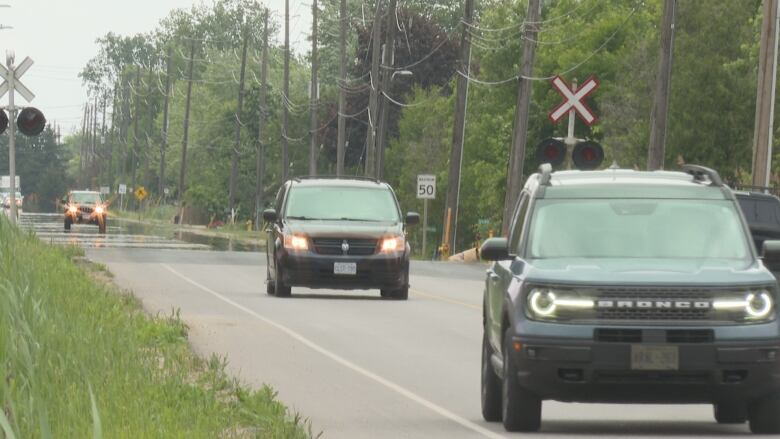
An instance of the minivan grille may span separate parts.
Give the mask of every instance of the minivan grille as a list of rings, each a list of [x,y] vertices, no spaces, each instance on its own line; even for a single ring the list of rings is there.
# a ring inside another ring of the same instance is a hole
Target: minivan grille
[[[371,239],[355,239],[325,238],[315,238],[313,241],[315,250],[318,254],[329,255],[338,255],[365,256],[376,254],[378,247],[378,241]],[[348,249],[346,253],[343,251],[344,243],[348,244]]]

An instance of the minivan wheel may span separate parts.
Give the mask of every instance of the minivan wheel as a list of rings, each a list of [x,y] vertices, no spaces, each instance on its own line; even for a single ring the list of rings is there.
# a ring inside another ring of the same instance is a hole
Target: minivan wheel
[[[483,418],[489,422],[499,422],[502,418],[502,394],[501,381],[492,366],[490,360],[492,353],[488,339],[487,333],[483,334],[482,350],[481,373],[481,403]]]
[[[717,403],[713,405],[714,411],[714,417],[719,424],[739,424],[747,422],[747,408],[745,404],[731,402],[729,403]]]
[[[274,290],[276,297],[291,297],[291,287],[284,285],[281,273],[280,268],[277,261],[274,283]]]
[[[504,428],[510,432],[533,432],[539,430],[541,423],[541,416],[542,402],[540,398],[527,390],[519,386],[517,376],[518,370],[510,353],[512,348],[511,329],[508,329],[504,335],[503,358],[502,403],[502,415]]]
[[[752,433],[759,434],[780,434],[780,393],[775,393],[752,402],[748,407],[748,414],[749,426]]]
[[[270,276],[270,270],[267,265],[266,287],[266,291],[268,295],[275,295],[275,282],[272,282]]]
[[[72,221],[68,218],[66,217],[64,221],[64,230],[69,231],[71,230]]]

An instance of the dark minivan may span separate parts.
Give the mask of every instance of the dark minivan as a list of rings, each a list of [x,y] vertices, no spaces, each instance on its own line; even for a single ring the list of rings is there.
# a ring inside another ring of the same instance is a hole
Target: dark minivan
[[[265,210],[262,216],[269,225],[267,251],[267,293],[279,297],[291,296],[291,287],[346,289],[380,289],[382,298],[404,300],[408,299],[410,247],[406,239],[406,226],[419,223],[419,214],[410,213],[403,217],[395,193],[387,183],[371,179],[322,177],[318,178],[297,178],[286,182],[278,191],[274,208]]]

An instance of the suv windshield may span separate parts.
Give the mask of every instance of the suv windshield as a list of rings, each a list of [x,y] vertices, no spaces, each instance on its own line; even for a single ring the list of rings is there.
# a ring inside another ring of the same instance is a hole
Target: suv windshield
[[[733,259],[744,260],[751,256],[745,234],[734,204],[727,200],[697,200],[687,199],[669,200],[647,199],[592,199],[570,200],[539,200],[531,223],[528,255],[529,259],[576,258],[632,258]]]
[[[100,194],[93,192],[75,192],[70,194],[70,201],[79,204],[101,204],[102,200]]]
[[[391,191],[384,188],[363,188],[339,186],[323,187],[295,187],[291,188],[287,204],[285,216],[288,218],[330,220],[343,220],[389,222],[399,222],[400,218],[396,202]]]

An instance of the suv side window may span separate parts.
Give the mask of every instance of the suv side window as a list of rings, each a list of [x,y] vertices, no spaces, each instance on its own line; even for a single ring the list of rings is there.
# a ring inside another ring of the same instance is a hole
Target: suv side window
[[[520,239],[523,231],[529,204],[529,198],[526,192],[522,192],[520,200],[512,225],[512,228],[510,232],[509,247],[510,253],[519,254]]]

